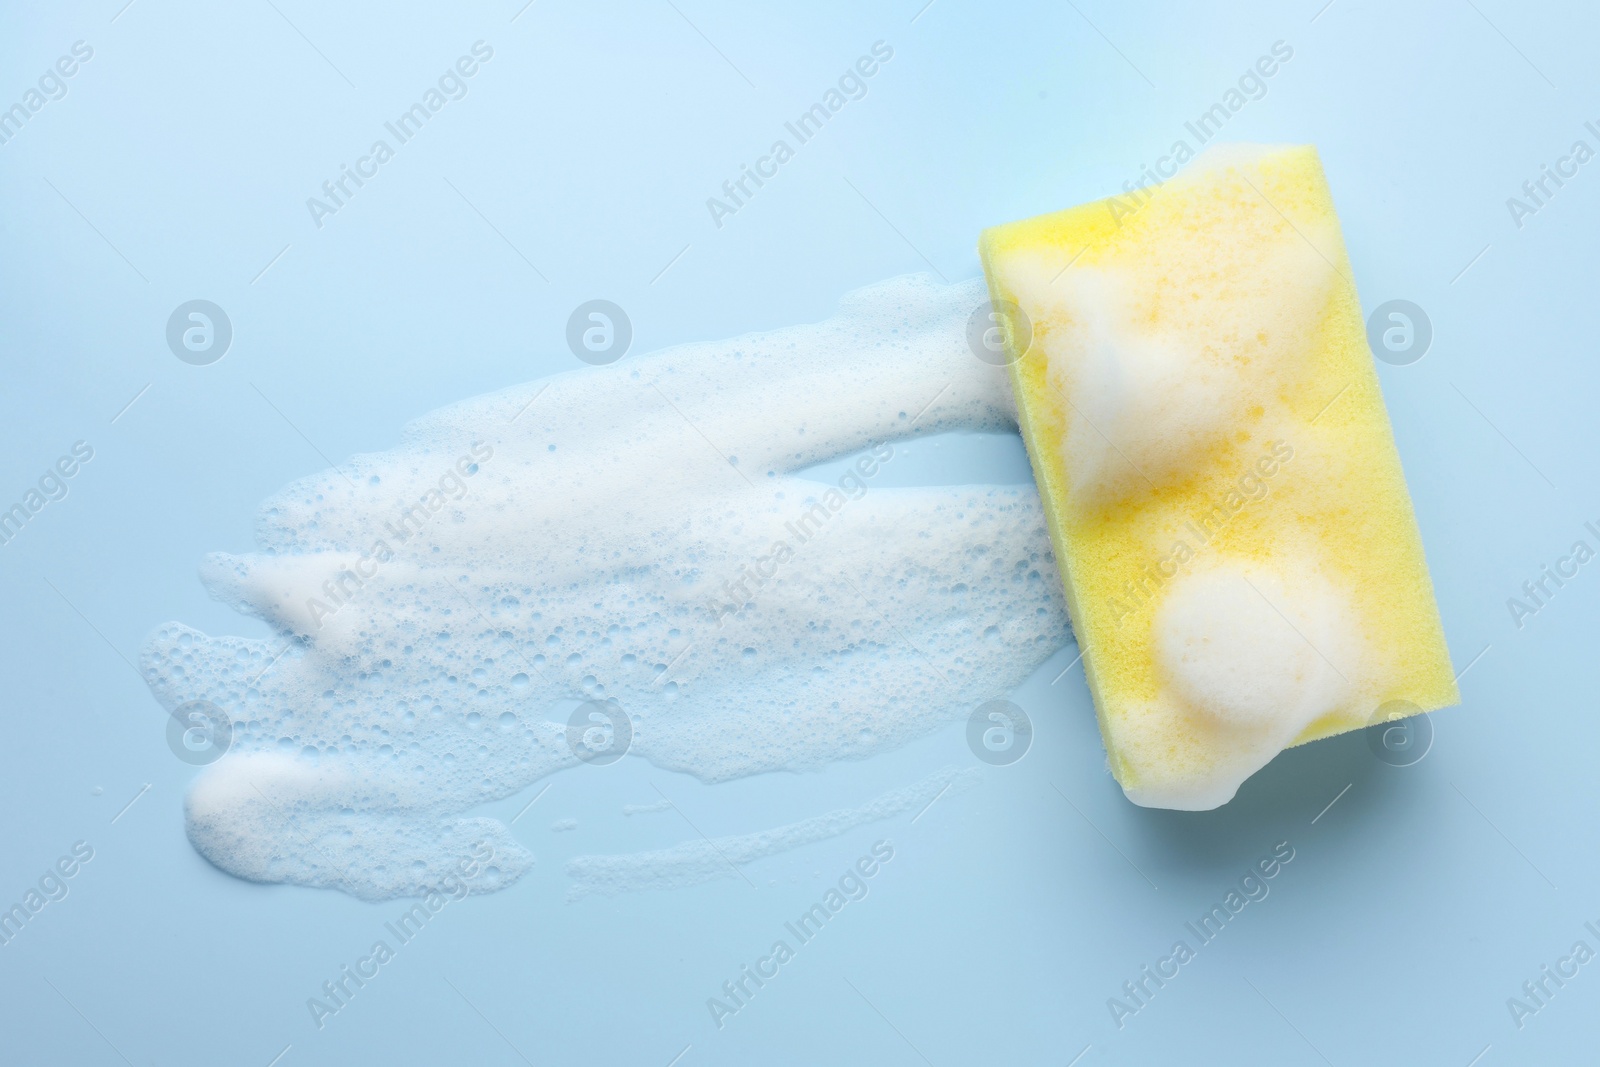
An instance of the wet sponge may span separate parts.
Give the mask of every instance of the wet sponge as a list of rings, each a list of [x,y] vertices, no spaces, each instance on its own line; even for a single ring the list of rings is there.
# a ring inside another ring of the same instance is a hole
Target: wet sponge
[[[1163,187],[987,230],[979,243],[997,320],[1003,323],[1021,429],[1033,463],[1112,771],[1130,799],[1138,804],[1196,810],[1225,804],[1243,781],[1284,748],[1392,718],[1448,706],[1459,699],[1418,531],[1378,383],[1333,203],[1314,148],[1236,145],[1213,147]]]

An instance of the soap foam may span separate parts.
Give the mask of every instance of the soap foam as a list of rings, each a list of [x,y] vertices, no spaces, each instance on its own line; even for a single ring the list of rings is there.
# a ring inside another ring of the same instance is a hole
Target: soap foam
[[[1268,762],[1316,719],[1350,706],[1365,689],[1371,657],[1360,636],[1348,595],[1319,573],[1310,555],[1294,552],[1271,564],[1234,558],[1203,561],[1173,581],[1155,615],[1151,654],[1167,693],[1161,710],[1153,707],[1131,717],[1130,748],[1172,742],[1173,736],[1205,736],[1205,743],[1184,742],[1185,755],[1153,764],[1166,767],[1170,776],[1148,775],[1128,796],[1142,805],[1195,810],[1211,809],[1231,799],[1241,782]]]
[[[1207,453],[1275,406],[1274,398],[1296,387],[1310,369],[1304,356],[1336,279],[1332,261],[1319,249],[1339,247],[1338,235],[1327,224],[1305,223],[1299,231],[1279,226],[1280,218],[1257,190],[1268,184],[1259,166],[1263,150],[1227,146],[1202,153],[1178,181],[1185,184],[1204,176],[1241,190],[1247,208],[1236,213],[1226,240],[1218,240],[1214,229],[1165,230],[1159,242],[1147,241],[1140,214],[1108,245],[1060,270],[1056,250],[1017,251],[1007,277],[1043,328],[1039,342],[1049,360],[1049,382],[1069,411],[1062,448],[1075,504],[1083,507],[1111,503],[1186,477]],[[1125,243],[1138,247],[1138,256],[1118,256]]]
[[[435,800],[402,777],[380,778],[355,760],[328,760],[260,750],[233,753],[200,773],[184,801],[188,835],[197,850],[229,873],[259,882],[287,881],[310,886],[341,889],[369,901],[446,890],[461,861],[490,847],[495,860],[474,883],[473,892],[490,892],[512,882],[533,865],[534,858],[497,819],[448,817]]]
[[[870,475],[822,486],[795,473],[841,455],[881,453],[911,435],[1014,429],[1014,406],[1003,371],[973,358],[964,338],[967,317],[986,298],[980,281],[944,287],[914,276],[855,292],[827,322],[673,349],[464,401],[415,420],[392,451],[360,455],[287,487],[262,505],[255,553],[208,557],[201,576],[214,596],[273,625],[275,639],[210,636],[174,622],[157,629],[142,654],[142,671],[164,707],[208,699],[233,718],[233,749],[197,779],[186,802],[189,839],[216,866],[245,878],[334,887],[370,899],[427,892],[481,839],[494,845],[498,867],[487,887],[515,881],[534,861],[499,821],[464,814],[578,761],[566,744],[566,718],[580,700],[616,700],[633,723],[632,755],[712,781],[874,755],[927,733],[1014,687],[1070,637],[1040,504],[1032,486],[872,487]],[[729,587],[770,563],[780,542],[789,549],[781,568],[730,600]]]

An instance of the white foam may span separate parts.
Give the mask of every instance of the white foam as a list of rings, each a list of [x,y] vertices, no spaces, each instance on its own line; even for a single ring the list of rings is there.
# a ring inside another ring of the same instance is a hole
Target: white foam
[[[1361,687],[1370,657],[1362,647],[1347,594],[1321,575],[1310,557],[1294,553],[1275,565],[1235,559],[1205,559],[1173,582],[1154,619],[1153,656],[1171,706],[1163,710],[1150,708],[1146,717],[1149,732],[1170,742],[1173,729],[1160,721],[1174,714],[1196,716],[1211,743],[1191,746],[1187,759],[1156,761],[1151,774],[1127,795],[1141,805],[1196,810],[1211,809],[1231,799],[1244,779],[1268,763],[1314,720],[1349,704]],[[1188,761],[1211,760],[1199,775]],[[1159,775],[1163,765],[1173,773],[1169,780]]]
[[[264,882],[287,881],[310,886],[340,889],[367,900],[419,895],[448,888],[461,860],[491,847],[494,861],[474,885],[475,892],[493,891],[514,881],[534,865],[534,857],[497,819],[449,817],[426,791],[417,791],[404,779],[364,774],[357,761],[298,757],[285,753],[258,750],[231,753],[199,774],[185,799],[187,833],[197,851],[236,876]]]
[[[980,281],[947,286],[907,277],[853,293],[827,322],[674,349],[461,402],[413,421],[399,445],[292,484],[262,505],[255,553],[211,556],[201,574],[215,596],[274,625],[276,640],[213,637],[172,622],[150,637],[141,664],[153,692],[168,709],[193,698],[214,701],[234,719],[234,750],[202,775],[188,798],[189,837],[211,862],[244,878],[335,886],[369,898],[423,892],[454,863],[460,841],[491,835],[507,884],[533,863],[500,823],[463,814],[577,761],[565,742],[566,714],[582,699],[616,699],[633,721],[632,753],[710,781],[869,756],[917,737],[1012,689],[1070,637],[1040,505],[1032,486],[878,487],[872,480],[897,439],[952,430],[1005,431],[1015,423],[1004,372],[973,357],[964,338],[967,318],[986,295]],[[853,452],[876,457],[826,487],[793,472]],[[250,799],[293,795],[292,806]]]
[[[855,827],[923,807],[934,800],[964,792],[982,781],[979,769],[948,766],[911,785],[882,794],[856,808],[841,809],[761,832],[687,841],[669,848],[626,854],[576,856],[567,863],[567,873],[573,882],[568,891],[569,902],[597,892],[606,894],[686,887],[717,879],[741,877],[740,865],[836,836]]]
[[[1303,355],[1336,276],[1321,248],[1338,248],[1337,234],[1308,222],[1299,231],[1274,227],[1280,216],[1264,209],[1231,239],[1219,241],[1209,230],[1163,229],[1161,241],[1139,245],[1138,255],[1120,264],[1083,261],[1062,272],[1057,249],[1012,252],[1006,279],[1042,329],[1036,332],[1048,360],[1048,379],[1068,407],[1063,453],[1075,502],[1093,506],[1181,478],[1211,448],[1248,423],[1251,410],[1273,407],[1272,397],[1291,388],[1307,368]],[[1269,148],[1232,145],[1202,153],[1173,187],[1214,171],[1234,169],[1259,188],[1267,183],[1257,164]]]

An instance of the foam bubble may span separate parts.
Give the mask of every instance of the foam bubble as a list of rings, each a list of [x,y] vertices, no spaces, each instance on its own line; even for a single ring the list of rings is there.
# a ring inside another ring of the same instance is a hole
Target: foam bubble
[[[157,629],[144,650],[141,668],[163,706],[208,699],[234,719],[233,749],[196,780],[187,805],[190,840],[215,865],[245,878],[337,887],[367,898],[423,893],[481,839],[494,846],[499,885],[518,878],[534,861],[498,821],[463,814],[579,761],[568,745],[566,719],[584,701],[612,701],[626,718],[595,743],[626,736],[630,753],[710,781],[869,756],[917,737],[1012,689],[1070,637],[1040,505],[1032,486],[889,487],[875,483],[899,441],[918,434],[1014,429],[1013,401],[1002,370],[972,359],[963,328],[984,287],[906,277],[853,293],[827,322],[677,348],[464,401],[416,419],[392,451],[360,455],[287,487],[262,505],[255,553],[212,555],[201,574],[214,596],[273,625],[274,640],[207,635],[174,622]],[[795,473],[846,454],[860,458],[823,485]]]

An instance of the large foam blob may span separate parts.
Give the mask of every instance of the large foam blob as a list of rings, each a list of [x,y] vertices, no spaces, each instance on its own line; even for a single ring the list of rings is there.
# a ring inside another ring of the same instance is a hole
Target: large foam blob
[[[1151,639],[1154,663],[1167,694],[1164,711],[1151,706],[1131,717],[1127,739],[1131,749],[1167,749],[1167,760],[1152,762],[1168,774],[1153,773],[1127,794],[1138,804],[1203,811],[1231,800],[1242,781],[1269,762],[1317,719],[1348,706],[1369,687],[1371,655],[1359,634],[1348,595],[1321,573],[1315,555],[1303,549],[1264,560],[1225,557],[1203,560],[1178,576],[1157,610]]]

